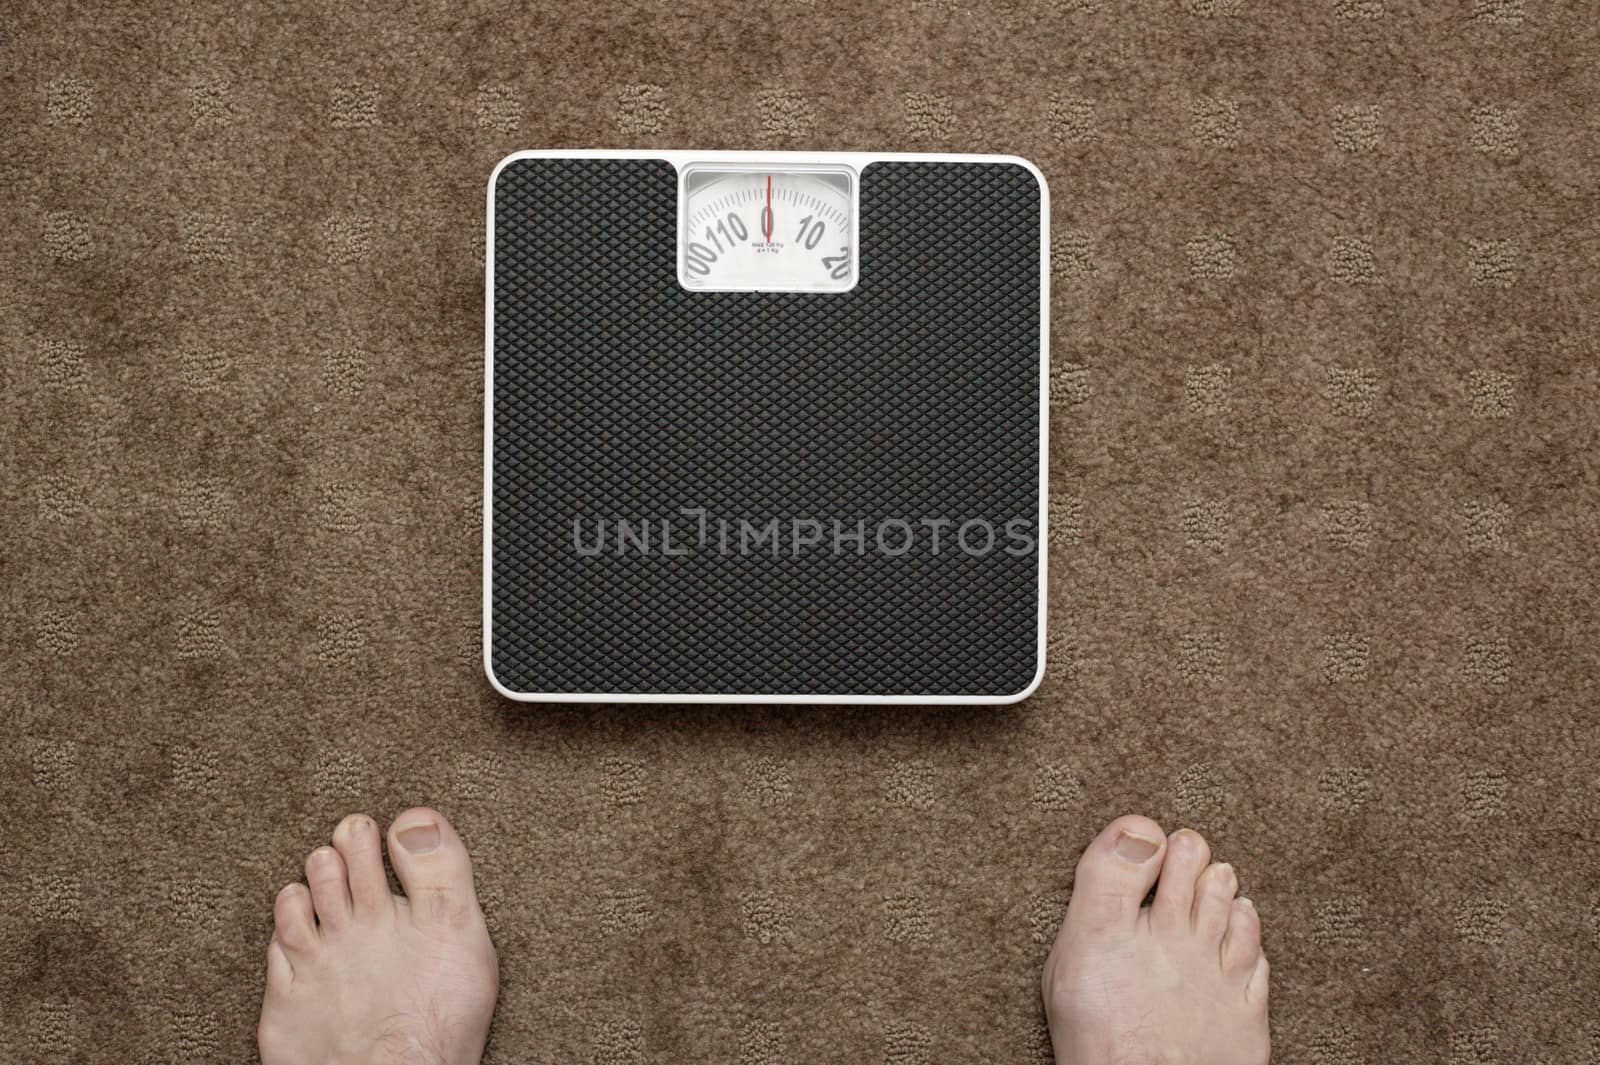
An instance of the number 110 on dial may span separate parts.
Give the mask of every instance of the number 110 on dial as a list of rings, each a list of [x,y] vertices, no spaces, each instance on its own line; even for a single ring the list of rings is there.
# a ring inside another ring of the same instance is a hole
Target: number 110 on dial
[[[809,166],[768,169],[693,163],[684,169],[679,216],[679,278],[684,287],[697,290],[846,291],[856,284],[856,266],[853,172],[845,167]]]

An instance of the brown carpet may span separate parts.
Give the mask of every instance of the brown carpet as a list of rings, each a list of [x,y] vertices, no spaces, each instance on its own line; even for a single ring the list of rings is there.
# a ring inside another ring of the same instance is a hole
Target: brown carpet
[[[1133,809],[1205,831],[1260,905],[1272,959],[1277,1060],[1326,1064],[1600,1062],[1600,791],[1596,295],[1600,23],[1578,0],[1078,0],[948,3],[429,4],[393,15],[210,0],[173,6],[12,4],[0,20],[0,725],[0,1061],[249,1061],[273,894],[344,812],[436,802],[473,847],[505,978],[491,1062],[1013,1063],[1047,1054],[1035,981],[1082,846],[1109,817]],[[555,145],[1015,151],[1039,163],[1054,192],[1052,666],[1039,695],[1011,710],[532,708],[499,700],[479,669],[483,184],[509,150]]]

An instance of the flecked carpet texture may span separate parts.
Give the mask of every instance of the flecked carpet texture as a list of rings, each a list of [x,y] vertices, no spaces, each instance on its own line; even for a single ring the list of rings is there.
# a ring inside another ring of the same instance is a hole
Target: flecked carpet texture
[[[0,1059],[7,1063],[251,1061],[272,896],[344,813],[438,804],[468,839],[503,968],[503,994],[487,1057],[491,1062],[1038,1063],[1049,1054],[1035,983],[1083,845],[1109,817],[1133,810],[1206,832],[1264,915],[1278,1061],[1334,1065],[1600,1062],[1600,791],[1596,297],[1600,24],[1587,4],[1546,0],[1065,0],[995,4],[430,4],[386,12],[204,1],[174,6],[9,4],[0,20],[0,726]],[[496,160],[518,148],[569,146],[991,151],[1027,155],[1047,174],[1053,196],[1051,650],[1048,680],[1026,704],[1004,709],[529,707],[500,700],[479,669],[484,185]]]

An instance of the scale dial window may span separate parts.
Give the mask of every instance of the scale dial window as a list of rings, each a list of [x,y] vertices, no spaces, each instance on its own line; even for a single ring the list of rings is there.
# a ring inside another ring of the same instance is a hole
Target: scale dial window
[[[680,190],[678,261],[680,282],[686,289],[710,291],[729,290],[843,292],[855,287],[857,276],[854,171],[842,166],[786,166],[773,168],[739,165],[689,164],[683,169]]]

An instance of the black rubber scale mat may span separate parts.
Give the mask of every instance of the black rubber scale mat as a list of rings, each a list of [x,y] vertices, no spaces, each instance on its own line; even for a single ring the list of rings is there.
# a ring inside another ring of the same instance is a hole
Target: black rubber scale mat
[[[486,563],[486,665],[496,686],[512,697],[615,697],[1006,701],[1028,694],[1042,672],[1043,189],[1027,167],[997,162],[872,162],[859,171],[859,284],[848,293],[687,292],[677,278],[678,172],[657,158],[528,157],[504,163],[493,185],[491,372]]]

